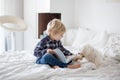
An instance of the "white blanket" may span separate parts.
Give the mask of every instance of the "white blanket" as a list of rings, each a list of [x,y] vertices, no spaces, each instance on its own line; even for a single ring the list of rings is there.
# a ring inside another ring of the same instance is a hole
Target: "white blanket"
[[[35,57],[33,56],[33,52],[29,51],[24,51],[20,52],[8,52],[0,53],[0,80],[120,80],[120,62],[115,61],[110,59],[111,60],[106,61],[106,64],[102,65],[99,69],[93,70],[94,69],[94,65],[92,63],[88,62],[81,62],[81,68],[75,69],[60,68],[54,69],[50,68],[48,65],[44,65],[36,64],[35,61]]]

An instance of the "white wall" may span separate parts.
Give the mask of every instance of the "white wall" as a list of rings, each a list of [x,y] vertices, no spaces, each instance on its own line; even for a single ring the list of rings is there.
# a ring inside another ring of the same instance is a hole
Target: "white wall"
[[[24,0],[24,17],[25,21],[28,25],[28,29],[25,33],[24,38],[24,49],[28,49],[33,50],[35,48],[36,44],[37,40],[38,42],[37,35],[38,19],[38,13],[43,12],[60,13],[58,12],[62,13],[62,19],[66,26],[67,27],[73,27],[74,21],[73,23],[74,19],[73,21],[74,17],[74,0]]]
[[[25,33],[24,38],[24,49],[28,49],[33,50],[35,47],[37,40],[38,42],[37,35],[38,17],[38,13],[43,12],[49,12],[56,13],[54,12],[62,13],[62,20],[65,25],[67,28],[72,27],[87,27],[96,30],[96,31],[101,30],[101,31],[105,30],[113,32],[119,32],[120,28],[120,22],[119,24],[120,18],[120,2],[117,0],[113,1],[115,0],[24,0],[24,17],[25,21],[28,25],[28,29]]]
[[[50,1],[48,0],[24,0],[24,19],[28,26],[28,28],[26,32],[25,30],[24,39],[24,49],[27,50],[25,49],[29,50],[33,50],[35,48],[37,39],[37,34],[38,20],[38,13],[41,12],[49,12],[50,11],[49,7],[50,9]]]
[[[0,16],[4,14],[4,0],[0,0]]]
[[[56,12],[61,13],[62,17],[61,15],[62,21],[65,25],[67,27],[75,27],[74,24],[75,23],[74,20],[75,19],[74,15],[75,11],[74,7],[75,5],[75,1],[73,0],[51,0],[50,7],[50,12],[54,12],[52,13]]]
[[[76,1],[75,4],[76,4],[75,9],[75,16],[76,18],[75,23],[76,21],[75,25],[78,26],[87,27],[98,31],[101,30],[101,31],[106,30],[110,32],[119,32],[120,30],[120,1],[116,0],[74,0]]]

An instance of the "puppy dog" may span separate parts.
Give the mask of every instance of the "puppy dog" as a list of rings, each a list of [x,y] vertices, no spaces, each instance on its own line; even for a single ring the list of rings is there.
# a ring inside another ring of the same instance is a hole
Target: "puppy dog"
[[[80,53],[78,57],[81,59],[84,58],[90,62],[94,63],[96,66],[97,67],[98,67],[102,64],[103,60],[103,58],[100,52],[94,48],[90,45],[86,45],[82,47],[80,51]]]

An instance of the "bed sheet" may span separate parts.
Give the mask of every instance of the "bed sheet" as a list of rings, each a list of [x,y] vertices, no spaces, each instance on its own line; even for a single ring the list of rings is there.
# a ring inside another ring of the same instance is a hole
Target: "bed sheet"
[[[81,62],[81,68],[75,69],[61,68],[53,69],[51,68],[47,65],[39,65],[35,63],[35,58],[32,51],[18,51],[14,52],[6,52],[0,53],[0,80],[120,80],[120,63],[116,61],[112,60],[105,63],[104,65],[97,69],[94,69],[94,67],[91,63],[87,62]]]

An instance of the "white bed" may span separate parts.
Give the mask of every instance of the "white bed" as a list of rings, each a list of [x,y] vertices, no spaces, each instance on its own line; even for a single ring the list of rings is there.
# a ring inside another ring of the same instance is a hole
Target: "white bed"
[[[109,34],[109,35],[105,33],[96,34],[96,37],[94,34],[94,39],[93,39],[93,35],[92,38],[93,40],[91,40],[88,43],[88,40],[81,43],[79,42],[81,45],[81,46],[77,45],[76,46],[77,37],[80,36],[78,32],[77,32],[73,29],[69,29],[71,30],[68,30],[65,36],[63,44],[64,43],[65,45],[69,45],[69,47],[66,47],[74,53],[76,53],[78,52],[80,47],[82,47],[82,44],[90,43],[91,45],[97,49],[102,52],[107,61],[105,61],[103,65],[96,69],[95,70],[95,66],[90,62],[88,62],[84,61],[84,58],[81,62],[81,68],[75,69],[60,68],[54,69],[51,68],[47,65],[39,65],[35,63],[36,58],[33,55],[33,51],[24,51],[6,52],[0,52],[0,80],[120,80],[120,56],[119,58],[120,54],[119,52],[120,48],[119,42],[120,40],[120,35],[118,34]],[[74,42],[73,39],[74,35],[78,35],[74,39],[76,40]],[[88,34],[90,35],[89,31],[85,31],[88,32],[83,35]],[[71,37],[67,36],[68,34],[72,36]],[[100,39],[101,37],[101,40],[97,38],[98,35]],[[75,32],[72,35],[71,33]],[[81,35],[82,38],[82,33],[80,33]],[[108,38],[106,39],[106,38],[108,35]],[[96,42],[94,41],[97,40]],[[103,40],[102,42],[100,41]],[[91,34],[93,34],[92,32]],[[111,39],[110,37],[111,35]],[[104,40],[108,40],[106,41]],[[112,45],[112,49],[111,47]],[[110,51],[110,55],[109,53]],[[85,37],[84,38],[85,40]]]

